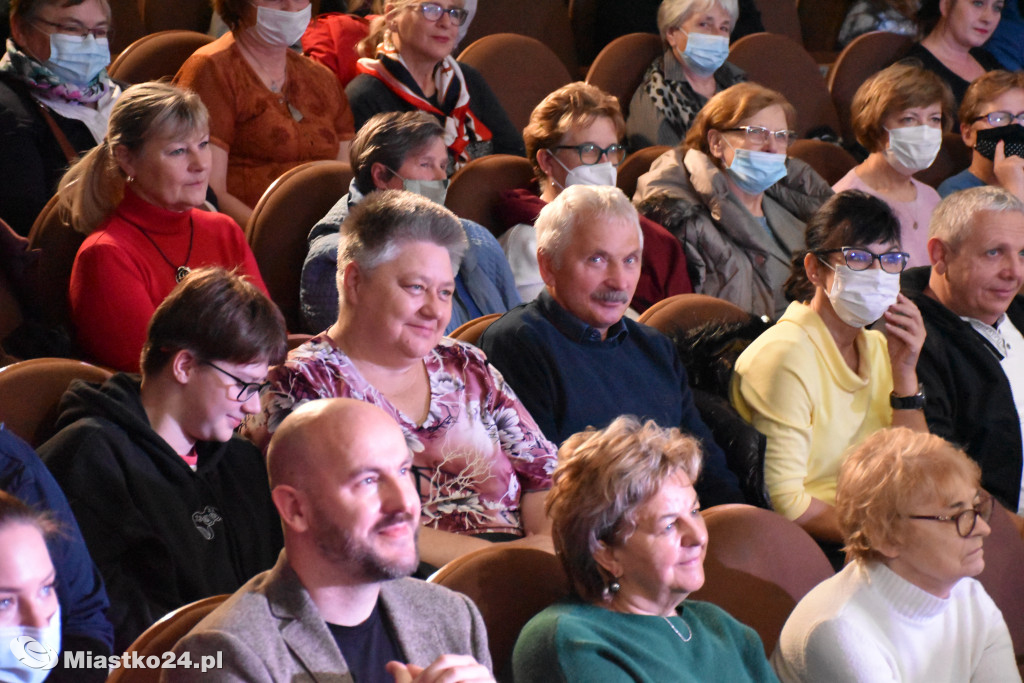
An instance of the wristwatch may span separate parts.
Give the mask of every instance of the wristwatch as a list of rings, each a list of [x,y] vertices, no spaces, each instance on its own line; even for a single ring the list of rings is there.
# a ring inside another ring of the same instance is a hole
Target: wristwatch
[[[918,391],[915,395],[907,396],[898,396],[893,391],[890,395],[890,404],[893,410],[924,410],[926,398],[923,387],[919,384]]]

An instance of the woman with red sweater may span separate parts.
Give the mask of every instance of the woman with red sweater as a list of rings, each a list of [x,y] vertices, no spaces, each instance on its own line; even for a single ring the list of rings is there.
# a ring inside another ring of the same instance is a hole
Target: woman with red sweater
[[[59,193],[75,229],[88,235],[78,252],[72,270],[69,297],[77,341],[82,351],[96,362],[123,371],[137,372],[147,326],[155,309],[189,270],[215,264],[237,269],[266,293],[254,257],[239,226],[229,216],[197,209],[205,202],[211,165],[207,111],[198,96],[165,83],[152,82],[137,85],[126,90],[112,112],[105,141],[72,166],[61,181]]]

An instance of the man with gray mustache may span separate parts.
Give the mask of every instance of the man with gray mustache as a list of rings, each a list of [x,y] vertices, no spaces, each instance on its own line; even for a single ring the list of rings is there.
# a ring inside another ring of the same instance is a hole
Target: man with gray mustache
[[[625,317],[640,275],[643,240],[637,212],[625,195],[615,187],[575,185],[567,188],[542,210],[536,222],[538,265],[547,288],[535,299],[508,312],[484,331],[479,344],[518,395],[546,436],[557,444],[589,426],[601,428],[623,413],[654,420],[663,427],[679,427],[702,441],[704,453],[703,474],[696,486],[703,506],[744,501],[736,476],[726,466],[725,458],[696,409],[685,370],[671,341],[659,332]]]

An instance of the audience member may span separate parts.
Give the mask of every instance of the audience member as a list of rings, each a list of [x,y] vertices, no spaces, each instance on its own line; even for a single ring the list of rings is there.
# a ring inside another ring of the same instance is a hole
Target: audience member
[[[109,656],[113,646],[113,630],[105,615],[109,605],[102,579],[93,563],[78,526],[62,490],[31,447],[9,430],[0,425],[0,491],[15,497],[35,509],[51,515],[61,532],[47,535],[46,543],[59,587],[57,596],[60,607],[60,631],[62,648],[67,651],[83,651],[92,656]],[[63,657],[47,680],[53,683],[67,681],[101,683],[106,680],[106,670],[71,670],[63,668]],[[0,639],[0,661],[5,654],[6,644]],[[0,603],[6,599],[6,588],[0,588]],[[0,580],[0,587],[12,585]],[[0,663],[0,675],[5,670]],[[0,544],[7,551],[8,545]]]
[[[190,269],[208,265],[240,268],[259,288],[265,290],[255,259],[239,227],[227,216],[196,209],[204,203],[210,169],[210,154],[206,108],[195,94],[165,83],[151,82],[130,87],[112,111],[107,139],[75,164],[61,180],[60,199],[75,229],[88,235],[76,255],[71,274],[69,300],[78,343],[86,354],[103,365],[126,371],[137,372],[147,325],[155,309]]]
[[[438,0],[434,2],[419,2],[415,0],[389,0],[385,6],[385,14],[373,21],[368,38],[359,46],[364,58],[358,61],[359,74],[346,88],[355,118],[356,127],[360,127],[373,115],[381,112],[423,110],[435,116],[445,129],[451,170],[474,158],[496,153],[523,154],[522,140],[484,78],[473,67],[457,62],[452,55],[458,41],[458,30],[469,18],[461,0]]]
[[[538,259],[546,287],[535,300],[516,308],[492,324],[481,336],[480,346],[519,395],[547,437],[558,443],[589,426],[604,427],[621,414],[632,414],[667,427],[681,427],[701,440],[707,454],[705,476],[696,484],[707,506],[743,501],[736,476],[726,468],[725,458],[695,407],[685,371],[671,341],[657,331],[623,317],[639,279],[643,238],[635,208],[618,188],[577,186],[566,189],[541,211],[537,224]]]
[[[58,656],[61,646],[61,620],[55,569],[46,546],[46,538],[60,532],[46,514],[35,512],[12,494],[0,491],[0,570],[0,653],[0,680],[30,683],[41,683],[50,673],[47,663]],[[23,638],[31,639],[32,644],[26,643]]]
[[[1003,189],[989,186],[957,192],[944,199],[933,216],[928,246],[932,267],[909,270],[904,277],[903,290],[920,308],[927,334],[917,370],[926,397],[924,415],[932,432],[962,446],[981,467],[981,484],[1009,509],[1024,515],[1022,468],[1024,421],[1024,305],[1017,295],[1024,282],[1024,203]]]
[[[309,249],[302,268],[300,295],[303,313],[308,329],[319,332],[325,329],[338,319],[337,253],[341,225],[353,207],[372,191],[380,189],[404,189],[423,196],[443,207],[448,184],[446,171],[448,158],[444,141],[444,130],[435,118],[424,112],[417,110],[410,112],[391,112],[375,115],[360,129],[351,147],[351,164],[354,175],[348,192],[309,233]],[[521,302],[511,271],[498,242],[486,228],[469,220],[459,219],[468,239],[468,246],[456,275],[452,303],[452,315],[445,332],[449,332],[468,321],[490,313],[504,312]]]
[[[839,31],[836,48],[841,50],[856,38],[869,32],[882,31],[916,38],[917,30],[916,16],[920,4],[920,0],[854,0],[847,11]]]
[[[66,493],[90,551],[103,576],[112,603],[109,615],[115,631],[115,653],[121,653],[142,631],[171,610],[203,597],[233,591],[258,572],[271,566],[281,545],[280,530],[267,487],[265,466],[259,450],[232,433],[245,415],[259,411],[258,395],[270,363],[282,359],[287,345],[283,320],[277,308],[264,294],[240,277],[218,268],[198,270],[187,277],[154,312],[142,356],[142,377],[118,373],[101,385],[74,381],[62,401],[57,435],[40,447],[40,455]]]
[[[727,61],[729,50],[729,37],[737,19],[738,9],[736,0],[663,0],[658,10],[658,28],[666,51],[652,62],[630,102],[627,130],[629,147],[633,150],[654,145],[677,145],[683,140],[697,113],[714,94],[746,79],[745,72]]]
[[[1004,0],[923,0],[917,16],[926,38],[913,45],[903,58],[916,59],[927,69],[935,72],[950,86],[954,100],[954,108],[958,109],[969,84],[987,71],[1001,68],[999,62],[982,47],[996,29],[1000,19],[1000,11]]]
[[[530,122],[524,131],[528,158],[532,163],[540,194],[530,187],[503,192],[496,211],[508,228],[500,238],[514,275],[519,292],[524,300],[533,300],[545,285],[537,264],[537,239],[534,223],[542,208],[570,185],[616,185],[618,166],[627,154],[622,142],[625,126],[617,99],[594,86],[576,81],[553,91],[532,112]],[[640,313],[654,303],[675,294],[692,292],[684,253],[677,239],[659,225],[645,218],[640,218],[644,242],[639,281],[631,306]]]
[[[624,415],[601,431],[589,430],[571,437],[559,450],[559,463],[548,505],[553,524],[554,543],[573,590],[572,598],[544,609],[523,628],[513,655],[515,679],[524,683],[555,681],[665,681],[685,679],[767,683],[775,680],[758,635],[715,605],[685,599],[703,585],[708,534],[694,485],[700,471],[701,453],[699,442],[675,429],[665,429]]]
[[[414,453],[414,468],[422,508],[421,553],[424,563],[437,567],[490,541],[517,540],[520,544],[550,546],[549,526],[542,507],[555,463],[555,448],[544,436],[508,384],[475,347],[444,337],[455,287],[454,276],[467,245],[464,231],[453,213],[426,198],[399,189],[373,192],[355,206],[341,227],[338,258],[339,314],[336,323],[290,353],[286,362],[270,371],[271,386],[264,396],[263,414],[248,427],[251,438],[264,449],[270,435],[293,409],[310,400],[331,397],[357,398],[380,407],[400,425]]]
[[[1001,612],[975,578],[985,566],[982,545],[993,509],[992,497],[979,488],[979,469],[964,453],[939,437],[904,429],[885,429],[869,437],[848,456],[840,471],[836,502],[837,517],[851,562],[837,575],[821,583],[802,598],[785,624],[771,662],[783,683],[817,683],[821,681],[1020,681],[1010,636]]]
[[[231,30],[213,42],[197,50],[179,69],[174,82],[197,93],[209,109],[212,158],[210,185],[217,196],[219,209],[244,226],[257,202],[271,183],[286,171],[307,161],[327,159],[348,159],[348,142],[354,135],[352,115],[342,87],[328,69],[289,49],[299,41],[311,19],[310,0],[214,0],[214,9]]]
[[[999,24],[984,48],[990,53],[1001,63],[1003,68],[1009,71],[1019,71],[1024,69],[1024,13],[1019,1],[1010,0],[1004,3]]]
[[[939,195],[945,197],[958,190],[987,185],[999,185],[1024,201],[1024,109],[1024,73],[994,70],[976,79],[968,88],[960,108],[960,131],[965,144],[972,149],[971,163],[968,168],[942,182],[938,188]]]
[[[847,448],[880,429],[895,424],[926,430],[916,368],[925,330],[917,307],[899,292],[899,275],[907,264],[907,253],[900,250],[898,221],[886,202],[854,189],[833,196],[807,224],[806,251],[794,254],[786,292],[792,302],[782,318],[747,347],[737,360],[732,384],[732,401],[736,410],[766,437],[765,483],[775,510],[798,523],[838,559],[837,548],[842,541],[834,507],[837,475]],[[886,333],[865,329],[881,317]]]
[[[357,400],[331,399],[304,405],[285,419],[269,445],[268,460],[273,498],[284,525],[284,547],[274,568],[253,578],[179,642],[174,652],[188,654],[193,662],[212,654],[224,665],[213,675],[221,680],[269,681],[300,680],[325,671],[338,680],[373,681],[492,681],[485,628],[477,608],[467,597],[436,585],[407,578],[416,567],[419,503],[413,477],[413,459],[402,430],[385,411]],[[166,682],[203,681],[211,674],[179,667],[165,672]]]
[[[785,156],[794,135],[795,110],[781,94],[753,83],[740,83],[714,95],[698,114],[682,145],[654,161],[649,172],[640,177],[634,199],[642,213],[664,226],[683,243],[696,292],[726,299],[748,312],[776,317],[784,313],[787,304],[783,290],[792,252],[804,250],[804,223],[832,193],[826,182],[805,162]]]
[[[832,186],[835,192],[852,189],[866,192],[887,202],[900,221],[900,245],[910,256],[909,264],[913,266],[928,264],[927,231],[931,215],[940,198],[935,189],[914,178],[912,174],[930,167],[941,149],[943,132],[949,130],[953,115],[953,102],[948,86],[935,73],[907,63],[897,63],[871,76],[859,87],[852,101],[852,124],[857,140],[869,153],[867,158]]]
[[[0,60],[0,172],[5,180],[0,186],[0,216],[20,234],[27,235],[35,219],[54,192],[65,169],[83,152],[104,141],[109,114],[122,89],[108,77],[105,67],[111,61],[107,39],[111,22],[111,12],[107,0],[16,0],[10,3],[11,36],[6,43],[6,52]]]

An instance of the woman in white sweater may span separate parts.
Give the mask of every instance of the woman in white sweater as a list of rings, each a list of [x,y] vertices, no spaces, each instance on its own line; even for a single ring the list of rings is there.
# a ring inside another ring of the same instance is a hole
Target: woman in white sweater
[[[846,459],[839,474],[836,509],[850,562],[840,573],[818,585],[799,602],[783,629],[771,661],[782,683],[822,681],[836,683],[1020,681],[1008,629],[998,608],[975,578],[984,568],[983,539],[991,532],[987,522],[993,510],[993,501],[979,486],[980,468],[961,451],[937,436],[898,428],[879,431],[863,441]]]

